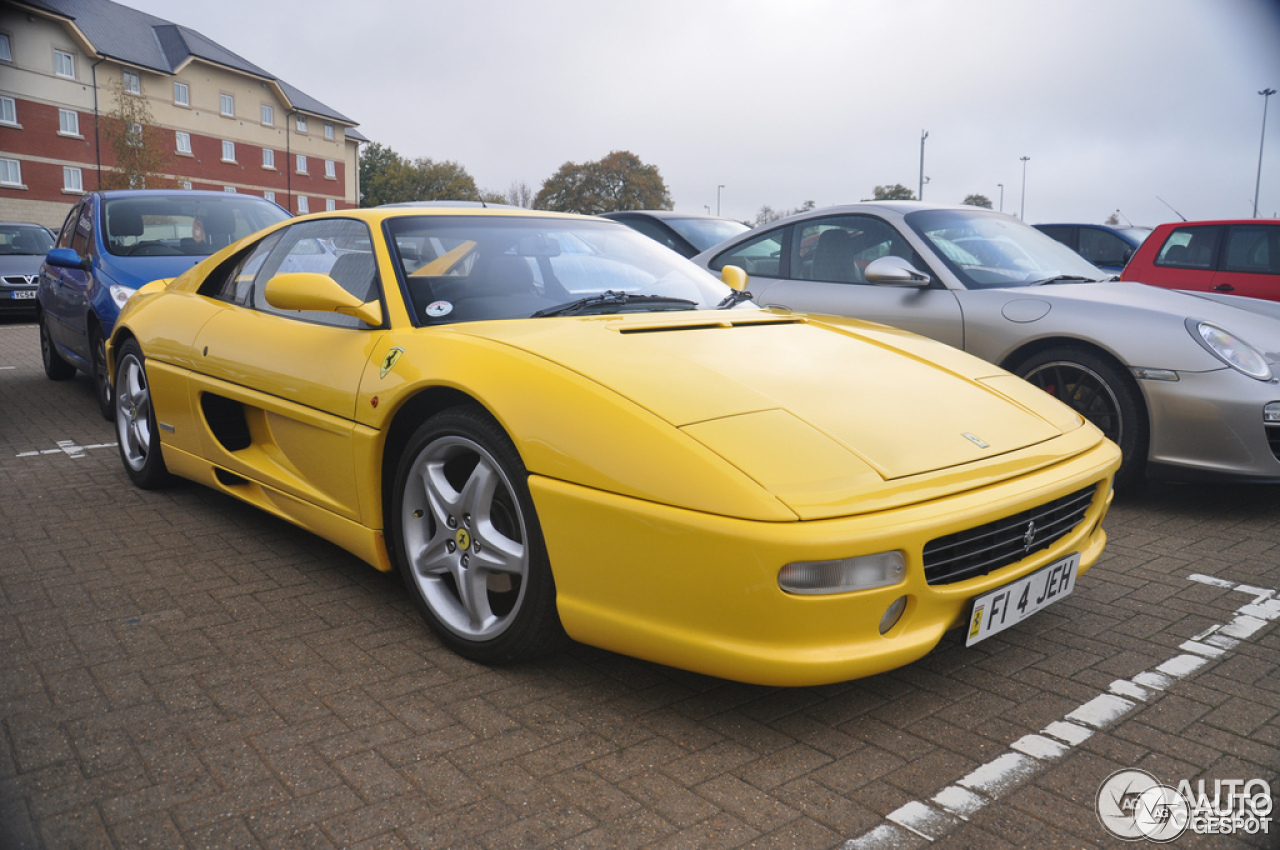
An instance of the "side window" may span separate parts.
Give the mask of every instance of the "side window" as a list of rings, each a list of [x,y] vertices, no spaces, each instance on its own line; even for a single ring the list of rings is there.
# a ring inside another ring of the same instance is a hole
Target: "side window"
[[[57,238],[56,247],[63,248],[68,248],[72,247],[72,243],[76,228],[83,205],[83,203],[74,206],[66,218]]]
[[[672,249],[676,249],[676,244],[670,233],[665,230],[662,226],[648,219],[638,217],[623,219],[623,223],[639,232]]]
[[[280,231],[281,237],[256,275],[252,296],[253,309],[324,324],[345,327],[360,327],[365,325],[358,319],[338,313],[302,311],[282,311],[268,304],[265,297],[265,282],[276,275],[294,272],[313,272],[327,275],[362,302],[378,300],[380,292],[370,234],[364,223],[348,219],[324,219],[297,224]]]
[[[1229,228],[1225,255],[1222,267],[1224,271],[1264,274],[1280,274],[1280,226],[1256,225],[1237,225]]]
[[[80,206],[76,219],[70,247],[81,257],[90,256],[93,243],[93,203],[86,202]]]
[[[1156,266],[1189,269],[1208,270],[1213,268],[1221,229],[1219,226],[1197,226],[1174,229],[1162,247],[1154,263]]]
[[[894,228],[874,216],[835,216],[807,221],[796,225],[791,250],[791,277],[795,279],[849,283],[866,283],[864,272],[870,262],[885,256],[898,256],[921,268],[921,259]]]
[[[1083,257],[1096,265],[1122,266],[1127,263],[1133,252],[1133,248],[1121,238],[1112,233],[1091,228],[1082,228],[1080,232],[1080,245],[1079,252]]]
[[[1076,249],[1075,228],[1069,225],[1037,225],[1037,229],[1059,242],[1075,250]]]
[[[251,249],[217,271],[201,286],[201,293],[217,299],[245,306],[252,306],[255,279],[282,235],[278,230],[261,241]]]
[[[749,276],[780,277],[784,243],[789,227],[783,227],[768,232],[737,246],[732,250],[715,257],[709,265],[712,270],[720,271],[727,265],[733,265],[743,268]]]

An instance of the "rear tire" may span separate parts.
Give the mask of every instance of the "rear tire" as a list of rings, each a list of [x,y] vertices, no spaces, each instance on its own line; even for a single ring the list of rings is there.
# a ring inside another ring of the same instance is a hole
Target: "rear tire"
[[[1149,425],[1144,403],[1134,380],[1113,361],[1081,346],[1061,346],[1040,352],[1025,360],[1012,371],[1066,404],[1096,426],[1122,450],[1122,462],[1115,478],[1116,489],[1132,489],[1144,482],[1149,442]]]
[[[76,370],[74,366],[63,359],[57,351],[46,326],[46,318],[42,311],[37,320],[43,369],[48,379],[56,381],[65,381],[74,377]]]

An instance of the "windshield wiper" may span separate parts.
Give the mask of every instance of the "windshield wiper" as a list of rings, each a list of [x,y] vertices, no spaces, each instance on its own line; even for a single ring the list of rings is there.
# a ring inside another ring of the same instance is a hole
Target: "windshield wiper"
[[[1039,286],[1049,284],[1064,282],[1100,282],[1099,280],[1085,276],[1064,274],[1054,276],[1027,284],[1029,286]]]
[[[601,294],[582,298],[533,313],[530,318],[570,315],[578,314],[596,307],[610,307],[631,304],[663,304],[670,305],[676,309],[691,309],[697,307],[697,303],[690,300],[665,296],[637,294],[609,290]]]
[[[721,301],[716,305],[716,309],[729,309],[744,301],[751,300],[754,296],[750,291],[744,290],[733,290]]]

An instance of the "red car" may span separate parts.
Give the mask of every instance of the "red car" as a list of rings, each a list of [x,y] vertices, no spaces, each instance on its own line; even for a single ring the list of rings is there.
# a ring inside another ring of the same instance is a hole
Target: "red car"
[[[1120,275],[1120,279],[1180,290],[1213,291],[1280,301],[1280,220],[1268,219],[1168,223],[1158,226],[1135,253]]]

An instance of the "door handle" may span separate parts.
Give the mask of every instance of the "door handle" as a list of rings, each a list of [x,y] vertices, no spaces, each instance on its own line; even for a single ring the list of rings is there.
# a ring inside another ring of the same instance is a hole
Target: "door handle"
[[[1223,292],[1231,292],[1235,290],[1234,286],[1228,283],[1224,283],[1222,284],[1214,285],[1212,288],[1213,290]]]

